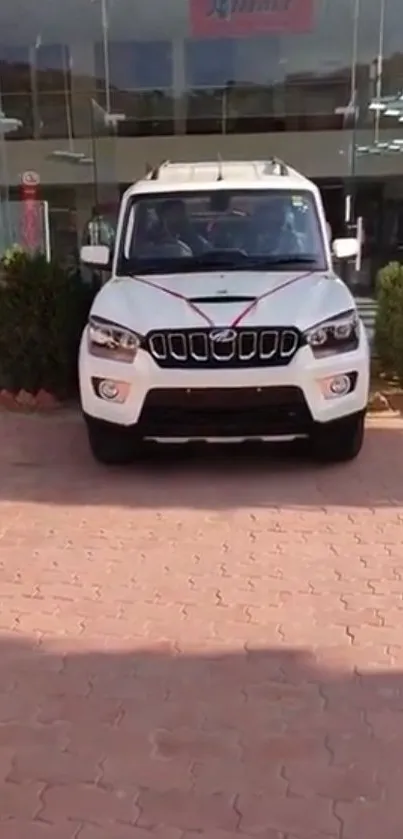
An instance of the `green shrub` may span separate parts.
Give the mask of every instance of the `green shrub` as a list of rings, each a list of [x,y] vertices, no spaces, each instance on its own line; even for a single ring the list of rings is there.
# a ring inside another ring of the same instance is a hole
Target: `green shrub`
[[[377,311],[375,327],[375,348],[384,371],[398,376],[399,380],[403,383],[403,265],[397,262],[392,262],[380,270],[377,279]]]
[[[79,342],[94,294],[94,290],[83,284],[79,274],[66,271],[56,264],[49,264],[42,255],[31,256],[18,249],[13,249],[4,256],[0,264],[0,387],[15,392],[22,389],[34,394],[42,389],[60,397],[66,397],[74,393],[77,383],[77,357]]]

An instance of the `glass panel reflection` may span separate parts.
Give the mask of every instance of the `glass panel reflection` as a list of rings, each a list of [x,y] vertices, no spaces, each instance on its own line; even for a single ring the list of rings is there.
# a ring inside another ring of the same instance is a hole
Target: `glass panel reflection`
[[[59,92],[64,90],[65,84],[70,87],[71,79],[71,62],[68,48],[62,44],[41,44],[40,41],[33,51],[33,69],[36,75],[36,82],[39,91],[54,91]]]
[[[7,142],[22,139],[30,139],[33,135],[33,122],[32,97],[30,93],[5,94],[2,98],[2,107],[5,114],[9,117],[17,119],[21,121],[21,127],[14,131],[10,135],[6,135]]]
[[[145,136],[170,134],[174,133],[173,110],[173,98],[171,94],[163,90],[137,91],[126,91],[111,89],[110,94],[111,112],[125,115],[125,120],[118,123],[116,128],[118,136]],[[98,92],[98,102],[106,109],[106,94],[104,89]]]
[[[0,44],[0,71],[1,93],[22,93],[31,91],[31,73],[30,50],[28,46],[10,45]]]
[[[140,0],[132,0],[129,14],[127,0],[93,0],[73,0],[71,10],[56,0],[46,18],[42,6],[33,5],[31,15],[19,20],[12,0],[0,0],[0,30],[7,34],[0,45],[0,95],[22,97],[8,100],[12,112],[24,115],[24,127],[10,139],[60,137],[67,131],[62,99],[67,94],[71,101],[74,135],[81,138],[89,134],[88,121],[75,116],[91,95],[104,96],[106,83],[111,85],[111,107],[128,115],[125,123],[118,126],[118,134],[128,136],[167,135],[174,133],[247,133],[281,131],[343,130],[345,123],[336,110],[346,105],[350,94],[354,13],[358,0],[314,0],[297,0],[301,8],[305,5],[306,27],[297,27],[289,14],[282,29],[254,26],[249,12],[243,29],[233,23],[203,32],[191,12],[191,0],[171,0],[162,25],[156,0],[148,0],[146,9]],[[366,108],[375,88],[376,57],[379,47],[380,3],[361,3],[357,63],[361,125],[373,125]],[[388,0],[386,7],[382,88],[384,93],[393,93],[403,85],[403,57],[397,35],[402,17],[400,0]]]
[[[163,41],[141,42],[112,42],[108,43],[109,79],[112,87],[122,90],[137,90],[145,88],[170,88],[172,84],[172,43]],[[96,43],[95,48],[95,71],[97,79],[104,83],[106,78],[105,67],[104,44]]]
[[[38,94],[38,108],[39,130],[39,136],[45,139],[61,139],[68,136],[69,126],[69,118],[66,99],[64,92],[57,92],[53,93],[49,92]]]

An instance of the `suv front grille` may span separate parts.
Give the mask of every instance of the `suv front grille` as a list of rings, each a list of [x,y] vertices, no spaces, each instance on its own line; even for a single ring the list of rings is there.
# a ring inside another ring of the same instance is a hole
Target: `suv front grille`
[[[159,366],[166,368],[224,368],[286,366],[294,356],[301,344],[301,334],[292,327],[255,328],[242,328],[232,329],[223,327],[197,330],[155,331],[148,334],[145,343],[145,347]],[[213,338],[217,333],[226,331],[232,334],[227,340],[221,341]]]

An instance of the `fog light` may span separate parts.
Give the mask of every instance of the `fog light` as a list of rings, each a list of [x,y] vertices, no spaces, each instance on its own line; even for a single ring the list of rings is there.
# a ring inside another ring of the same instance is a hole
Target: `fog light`
[[[341,375],[334,378],[329,382],[329,391],[335,396],[342,396],[347,394],[350,390],[351,386],[351,382],[349,376],[345,375]]]
[[[99,395],[104,399],[114,401],[119,395],[119,388],[116,382],[109,380],[102,380],[99,384]]]
[[[352,392],[355,386],[356,376],[349,374],[342,374],[340,375],[320,380],[319,383],[323,395],[325,399],[333,399],[345,396]]]
[[[124,403],[129,393],[129,387],[128,383],[108,379],[92,378],[92,384],[95,392],[98,397],[106,401],[113,402],[120,404]]]

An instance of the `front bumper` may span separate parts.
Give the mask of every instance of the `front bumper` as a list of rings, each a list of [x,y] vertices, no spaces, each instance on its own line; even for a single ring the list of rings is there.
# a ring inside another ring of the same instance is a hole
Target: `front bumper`
[[[88,354],[85,334],[80,349],[79,372],[82,412],[88,417],[133,429],[142,437],[174,439],[299,437],[308,435],[312,424],[330,422],[365,410],[368,402],[369,386],[369,351],[364,333],[358,351],[316,360],[309,347],[302,347],[287,367],[279,367],[224,370],[181,370],[161,369],[147,353],[140,350],[133,365],[95,358]],[[324,381],[345,374],[352,374],[355,384],[347,395],[329,398],[324,389]],[[124,400],[119,402],[99,397],[94,386],[96,380],[108,380],[119,383]]]

